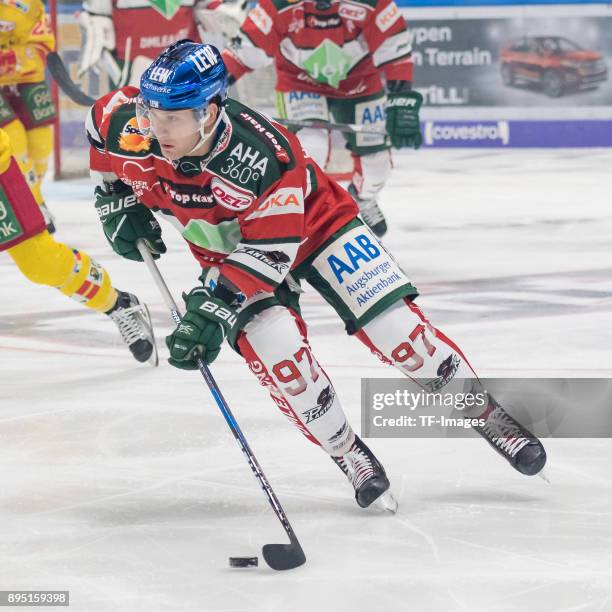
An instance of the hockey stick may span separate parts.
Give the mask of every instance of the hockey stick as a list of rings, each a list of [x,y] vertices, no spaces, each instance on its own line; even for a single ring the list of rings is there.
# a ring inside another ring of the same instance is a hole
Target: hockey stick
[[[383,136],[388,135],[385,129],[377,129],[374,127],[360,124],[337,123],[320,120],[297,120],[281,118],[273,118],[273,120],[286,126],[292,128],[312,128],[339,131],[345,133],[368,134]]]
[[[266,562],[272,569],[279,570],[293,569],[305,563],[306,557],[283,509],[223,396],[207,365],[198,356],[196,363],[231,431],[239,445],[277,517],[283,526],[290,540],[290,544],[267,544],[263,546],[262,553]],[[181,316],[177,306],[149,250],[142,240],[137,240],[137,246],[163,298],[176,325],[181,322]]]
[[[47,64],[50,74],[57,83],[62,91],[66,95],[75,103],[84,106],[92,106],[97,100],[81,90],[71,77],[65,64],[59,54],[55,52],[50,52],[47,56]],[[129,71],[129,57],[131,50],[131,37],[128,37],[126,44],[126,60],[122,70],[120,69],[116,61],[110,52],[106,50],[103,59],[109,69],[115,75],[119,72],[116,88],[122,87],[126,84]],[[114,64],[110,64],[111,60]]]
[[[122,79],[122,71],[113,55],[108,49],[103,49],[99,63],[113,83],[121,83]],[[95,65],[90,68],[95,70],[96,66]]]
[[[124,52],[124,60],[123,66],[121,72],[121,76],[115,87],[117,89],[124,87],[127,83],[130,71],[131,50],[132,44],[132,37],[128,36],[126,40]]]
[[[92,106],[96,100],[85,93],[74,83],[61,57],[55,52],[50,52],[47,56],[47,64],[50,74],[57,83],[61,90],[75,103],[84,106]]]

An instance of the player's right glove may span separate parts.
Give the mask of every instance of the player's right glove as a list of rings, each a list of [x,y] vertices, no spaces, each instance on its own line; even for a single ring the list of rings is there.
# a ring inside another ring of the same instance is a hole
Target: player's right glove
[[[195,357],[199,354],[206,365],[210,364],[217,358],[224,340],[228,333],[236,323],[237,318],[235,310],[220,299],[214,296],[209,289],[200,286],[193,289],[188,294],[182,293],[186,306],[186,312],[172,334],[166,337],[166,343],[170,351],[169,363],[177,368],[190,370],[197,369]]]
[[[420,130],[419,113],[424,98],[419,92],[412,90],[407,82],[401,81],[388,81],[387,86],[386,127],[393,146],[397,148],[410,147],[417,149],[422,145],[422,135]]]
[[[161,229],[158,222],[151,211],[138,201],[131,188],[119,181],[112,183],[105,183],[105,188],[96,187],[95,192],[96,201],[95,206],[103,226],[103,230],[108,241],[115,252],[125,258],[137,261],[144,261],[136,245],[138,239],[144,239],[155,260],[167,250],[161,236]]]

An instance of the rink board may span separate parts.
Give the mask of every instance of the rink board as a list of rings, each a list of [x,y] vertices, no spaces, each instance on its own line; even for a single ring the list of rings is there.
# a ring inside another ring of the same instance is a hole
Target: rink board
[[[572,4],[469,6],[407,6],[399,1],[402,11],[408,22],[415,65],[415,86],[424,96],[422,115],[426,147],[612,147],[612,34],[612,4]],[[518,80],[511,86],[504,85],[501,75],[503,49],[512,41],[524,36],[553,36],[562,37],[599,56],[609,72],[605,79],[580,88],[567,87],[559,97],[548,97],[539,83]],[[87,146],[83,125],[86,110],[61,97],[61,139],[64,164],[85,171],[83,151]],[[60,52],[75,78],[80,46],[80,35],[73,14],[60,5],[59,24]],[[81,82],[82,88],[97,97],[108,89],[107,81],[91,73]],[[257,105],[273,113],[273,76],[268,68],[266,74],[258,73],[256,78],[268,82],[269,100],[257,100]]]

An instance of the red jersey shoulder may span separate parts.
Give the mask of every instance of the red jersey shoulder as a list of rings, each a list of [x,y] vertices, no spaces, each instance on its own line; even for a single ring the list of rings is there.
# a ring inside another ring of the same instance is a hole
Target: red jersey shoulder
[[[139,93],[139,89],[132,86],[127,86],[120,89],[112,91],[97,100],[92,109],[93,120],[99,134],[105,141],[107,136],[111,119],[116,112],[123,106],[135,103]]]

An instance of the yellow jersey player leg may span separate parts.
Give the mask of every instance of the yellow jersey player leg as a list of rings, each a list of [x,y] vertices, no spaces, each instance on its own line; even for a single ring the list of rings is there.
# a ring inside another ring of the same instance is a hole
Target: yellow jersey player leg
[[[40,188],[42,179],[46,172],[49,158],[52,152],[53,138],[52,125],[57,116],[49,89],[45,82],[45,59],[47,54],[55,48],[55,40],[41,0],[33,0],[28,3],[11,2],[0,5],[0,20],[3,26],[0,32],[0,126],[8,132],[14,155],[45,217],[48,229],[54,231],[53,219],[44,203]]]
[[[22,273],[32,282],[57,288],[65,295],[93,310],[106,314],[117,324],[122,338],[137,361],[158,365],[157,352],[148,310],[134,295],[115,289],[106,270],[86,253],[56,241],[47,230],[44,218],[36,201],[11,153],[11,144],[8,134],[0,128],[0,251],[7,251]]]

